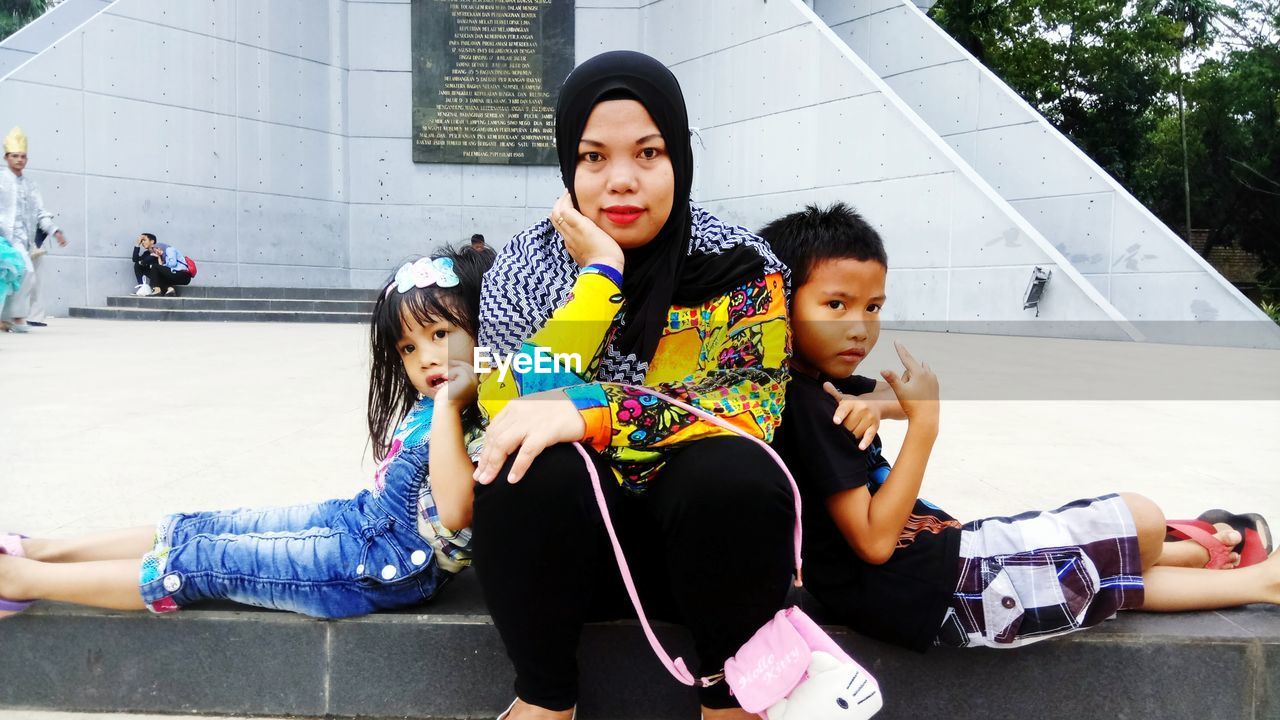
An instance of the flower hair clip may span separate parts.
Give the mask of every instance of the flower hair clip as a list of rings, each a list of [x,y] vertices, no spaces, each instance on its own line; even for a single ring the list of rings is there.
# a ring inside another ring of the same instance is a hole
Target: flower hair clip
[[[393,289],[403,294],[415,287],[421,288],[435,286],[447,288],[458,285],[459,279],[454,270],[454,264],[452,258],[441,258],[433,259],[425,258],[403,264],[397,271],[392,282],[385,290],[385,295],[389,296]]]

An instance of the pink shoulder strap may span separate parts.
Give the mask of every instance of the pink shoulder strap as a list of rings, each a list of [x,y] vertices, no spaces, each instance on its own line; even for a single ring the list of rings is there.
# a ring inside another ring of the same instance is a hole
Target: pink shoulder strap
[[[584,460],[624,584],[647,639],[655,653],[670,673],[683,684],[709,686],[721,680],[723,675],[697,678],[688,670],[682,658],[672,659],[662,646],[645,615],[626,560],[616,534],[594,463],[581,443],[573,444]],[[792,475],[776,452],[765,442],[744,432],[718,417],[685,403],[648,388],[643,388],[617,383],[610,384],[649,394],[684,410],[704,420],[752,441],[764,449],[783,472],[791,484],[795,506],[794,555],[796,574],[795,586],[800,587],[802,582],[801,535],[801,501],[799,489]]]

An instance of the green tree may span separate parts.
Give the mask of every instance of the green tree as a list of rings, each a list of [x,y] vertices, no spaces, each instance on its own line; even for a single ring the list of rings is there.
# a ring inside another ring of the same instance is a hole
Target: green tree
[[[0,39],[6,38],[42,14],[45,10],[47,4],[45,0],[0,0]]]
[[[1261,257],[1264,267],[1264,283],[1271,286],[1267,296],[1275,298],[1280,287],[1280,185],[1280,45],[1269,43],[1229,51],[1224,57],[1205,60],[1189,78],[1186,87],[1188,109],[1186,121],[1189,144],[1188,161],[1195,226],[1207,228],[1215,244],[1237,244]],[[1178,213],[1174,189],[1181,187],[1181,166],[1173,168],[1171,160],[1178,152],[1167,120],[1153,138],[1155,147],[1152,160],[1139,179],[1139,191],[1155,213],[1167,222]]]

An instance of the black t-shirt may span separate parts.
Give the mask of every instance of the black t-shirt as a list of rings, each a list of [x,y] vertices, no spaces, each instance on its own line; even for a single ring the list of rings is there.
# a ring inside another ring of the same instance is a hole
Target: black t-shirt
[[[831,422],[837,402],[822,389],[822,381],[794,372],[787,389],[785,408],[773,444],[796,479],[803,500],[804,580],[809,591],[855,631],[913,649],[925,651],[935,639],[958,578],[960,524],[945,512],[918,498],[891,558],[881,566],[865,563],[853,551],[828,513],[825,501],[835,494],[867,485],[872,493],[885,481],[891,467],[881,454],[882,442],[877,434],[867,451],[858,449],[858,440],[845,428]],[[832,382],[845,394],[861,395],[876,388],[874,379],[855,376]]]

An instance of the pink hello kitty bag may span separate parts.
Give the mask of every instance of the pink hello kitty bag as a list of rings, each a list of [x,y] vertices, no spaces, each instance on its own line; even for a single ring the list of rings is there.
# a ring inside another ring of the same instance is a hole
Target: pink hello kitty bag
[[[841,664],[856,671],[853,677],[862,683],[859,703],[868,711],[859,717],[869,717],[881,707],[877,683],[811,619],[797,607],[782,609],[753,635],[725,665],[723,673],[696,679],[681,658],[672,659],[660,644],[645,615],[626,560],[617,538],[594,464],[580,443],[574,444],[584,460],[625,586],[645,635],[658,658],[675,678],[685,685],[706,687],[724,680],[744,710],[762,715],[788,697],[807,680],[815,651],[828,654]],[[791,484],[795,504],[796,522],[793,538],[797,588],[801,586],[801,498],[795,480],[780,458],[769,445],[715,416],[651,389],[620,385],[654,396],[709,422],[752,441],[762,447],[781,469]]]

